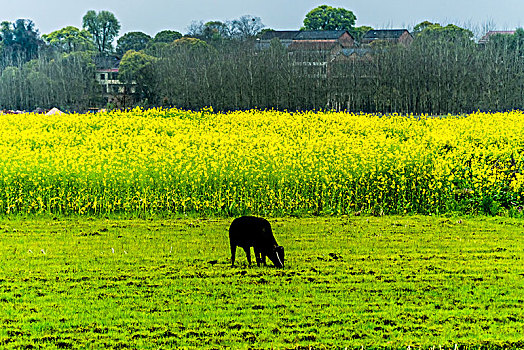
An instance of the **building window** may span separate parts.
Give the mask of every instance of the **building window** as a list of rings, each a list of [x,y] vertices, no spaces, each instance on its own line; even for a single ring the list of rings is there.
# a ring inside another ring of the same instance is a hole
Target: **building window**
[[[105,80],[106,77],[104,73],[100,74],[100,80]]]

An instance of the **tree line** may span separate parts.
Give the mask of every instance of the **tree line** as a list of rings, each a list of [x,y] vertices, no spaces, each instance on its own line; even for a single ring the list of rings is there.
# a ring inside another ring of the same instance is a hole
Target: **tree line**
[[[161,31],[153,37],[141,32],[129,32],[120,37],[115,49],[112,44],[120,29],[120,24],[114,15],[106,11],[90,11],[83,17],[83,28],[67,27],[41,37],[30,20],[19,20],[13,23],[2,22],[0,29],[0,109],[28,109],[58,107],[62,109],[79,110],[104,105],[101,89],[95,78],[95,60],[97,56],[115,54],[121,57],[119,78],[127,87],[128,101],[125,106],[175,106],[188,109],[198,109],[211,106],[216,110],[228,110],[258,108],[289,110],[331,109],[385,113],[428,113],[432,114],[461,113],[477,110],[503,110],[524,108],[524,72],[523,68],[524,30],[519,29],[512,35],[495,35],[481,47],[476,43],[470,30],[453,25],[443,26],[428,22],[419,23],[413,30],[414,41],[409,47],[378,41],[366,47],[358,47],[359,40],[370,27],[355,27],[356,16],[351,11],[322,5],[307,13],[302,30],[348,30],[357,40],[358,54],[348,57],[317,50],[290,52],[277,40],[272,41],[269,49],[261,50],[256,45],[257,37],[266,30],[260,18],[246,15],[232,21],[192,22],[186,35],[172,30]],[[299,63],[326,61],[319,74],[310,66]]]

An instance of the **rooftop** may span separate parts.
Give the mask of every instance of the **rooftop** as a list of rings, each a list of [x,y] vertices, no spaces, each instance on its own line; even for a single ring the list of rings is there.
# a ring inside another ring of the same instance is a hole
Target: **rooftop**
[[[407,29],[387,29],[385,30],[369,30],[363,37],[363,39],[373,40],[378,39],[397,39],[401,37],[405,32],[408,32]]]
[[[289,45],[289,49],[294,50],[330,50],[334,48],[338,44],[337,40],[298,40],[293,42],[293,43]]]
[[[479,44],[484,44],[488,42],[490,37],[494,35],[511,35],[515,34],[515,31],[514,30],[510,30],[502,31],[498,30],[500,31],[489,31],[479,40]]]
[[[337,31],[299,31],[299,32],[295,38],[295,40],[336,40],[340,38],[343,34],[348,33],[349,35],[349,32],[345,30],[341,30]]]
[[[334,31],[324,31],[321,30],[317,31],[267,31],[261,36],[261,40],[271,40],[277,38],[280,40],[336,40],[340,38],[343,34],[347,33],[350,35],[348,31],[344,30]]]
[[[99,70],[106,70],[108,71],[114,69],[118,69],[118,68],[120,64],[120,58],[116,56],[112,55],[97,55],[94,59],[95,65],[98,71]]]

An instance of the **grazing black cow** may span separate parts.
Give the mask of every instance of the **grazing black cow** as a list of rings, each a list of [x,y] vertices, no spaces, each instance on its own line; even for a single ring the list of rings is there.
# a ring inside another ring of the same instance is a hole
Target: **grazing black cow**
[[[266,264],[266,256],[272,261],[275,266],[280,268],[284,267],[284,247],[278,245],[273,235],[270,223],[265,219],[252,216],[243,216],[233,220],[229,229],[229,234],[231,250],[231,258],[232,266],[234,266],[236,249],[237,246],[242,247],[246,254],[248,262],[251,266],[250,246],[254,248],[255,256],[258,267],[261,263]]]

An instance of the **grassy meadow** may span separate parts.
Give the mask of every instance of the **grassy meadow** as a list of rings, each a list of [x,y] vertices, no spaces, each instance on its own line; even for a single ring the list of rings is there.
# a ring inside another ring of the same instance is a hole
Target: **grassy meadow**
[[[99,349],[103,348],[158,349],[180,348],[201,349],[267,349],[406,348],[462,348],[483,346],[487,348],[522,348],[524,323],[524,247],[522,243],[523,220],[498,218],[478,218],[396,217],[343,217],[271,219],[277,241],[286,247],[286,268],[248,267],[244,253],[238,250],[238,267],[230,268],[227,234],[229,219],[118,220],[74,218],[55,220],[48,219],[2,220],[0,224],[0,347],[4,349],[33,348]]]

